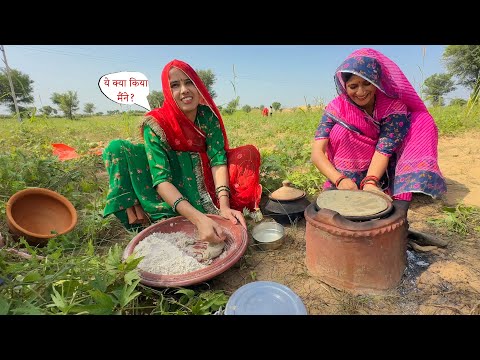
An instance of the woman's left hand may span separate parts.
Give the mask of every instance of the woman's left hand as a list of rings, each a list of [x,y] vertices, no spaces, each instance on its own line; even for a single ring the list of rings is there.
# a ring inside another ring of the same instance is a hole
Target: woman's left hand
[[[225,218],[230,220],[233,224],[237,224],[239,222],[246,230],[247,228],[245,219],[243,215],[240,211],[229,208],[222,208],[224,209],[220,209],[220,215]]]

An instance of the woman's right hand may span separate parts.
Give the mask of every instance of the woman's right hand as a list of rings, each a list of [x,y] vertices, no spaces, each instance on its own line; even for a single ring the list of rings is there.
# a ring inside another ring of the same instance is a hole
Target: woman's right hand
[[[225,241],[226,235],[221,226],[216,222],[212,219],[207,216],[205,216],[201,221],[196,224],[198,232],[197,241],[205,241],[215,243],[219,243]]]
[[[358,190],[358,186],[357,185],[353,180],[349,178],[344,178],[339,184],[337,188],[337,189],[342,190]]]
[[[387,201],[392,202],[393,200],[392,198],[378,187],[375,185],[368,183],[364,185],[363,190],[366,191],[373,192],[381,196],[387,200]]]

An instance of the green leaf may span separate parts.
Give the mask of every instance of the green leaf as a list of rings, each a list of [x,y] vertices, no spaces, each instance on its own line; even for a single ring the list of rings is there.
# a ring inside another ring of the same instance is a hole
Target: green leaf
[[[107,270],[112,271],[118,270],[121,269],[122,265],[121,256],[121,250],[117,243],[114,246],[109,249],[106,261],[106,266]]]
[[[45,314],[45,311],[44,311],[40,308],[33,305],[29,303],[27,303],[22,306],[14,308],[11,310],[12,314],[17,315],[41,315]]]
[[[139,280],[141,278],[137,269],[135,269],[130,271],[126,274],[125,273],[124,279],[125,283],[129,285],[135,280]]]
[[[115,306],[115,302],[113,298],[109,295],[98,290],[90,290],[89,293],[95,302],[102,305],[107,306],[111,306],[112,308]]]
[[[40,273],[37,271],[33,272],[33,271],[29,273],[28,273],[23,280],[24,282],[29,283],[35,282],[39,281],[42,277]]]
[[[50,307],[51,307],[55,306],[61,310],[62,311],[68,307],[68,305],[64,297],[57,291],[55,287],[52,287],[53,294],[51,294],[52,302],[53,300],[54,304],[46,305]]]
[[[190,289],[181,289],[177,291],[176,290],[175,294],[183,294],[187,296],[188,298],[192,298],[195,294],[195,291],[194,291]]]
[[[205,310],[209,310],[215,303],[216,305],[217,300],[222,296],[220,295],[216,295],[218,296],[215,296],[203,303],[201,309],[207,311]]]
[[[95,251],[93,244],[93,241],[90,239],[87,246],[87,255],[92,256],[94,255]]]
[[[72,310],[72,312],[75,311],[75,313],[81,314],[85,313],[93,315],[110,315],[114,314],[114,313],[113,309],[108,306],[99,304],[89,304],[91,305],[75,306]]]
[[[123,289],[119,289],[112,291],[112,292],[117,299],[121,307],[124,308],[127,304],[133,300],[142,293],[140,292],[134,292],[135,289],[139,282],[139,279],[135,281],[130,285],[125,284],[122,288]]]
[[[198,302],[192,306],[191,309],[190,309],[193,315],[207,315],[208,313],[208,312],[204,310],[202,303],[203,302]]]
[[[6,299],[2,297],[0,297],[0,315],[4,315],[8,314],[10,306],[10,305]]]
[[[63,250],[60,246],[56,251],[48,255],[47,257],[52,260],[58,260],[62,256]]]
[[[95,277],[93,281],[90,284],[93,288],[99,290],[100,292],[104,292],[106,291],[108,286],[110,283],[105,278],[100,275],[95,275]]]
[[[96,303],[82,307],[83,310],[87,311],[92,314],[109,314],[113,313],[115,306],[119,303],[110,295],[102,292],[98,290],[92,290],[88,292]]]
[[[129,271],[137,268],[138,265],[144,257],[145,256],[142,256],[137,258],[136,259],[134,254],[130,254],[125,260],[124,265],[124,271]]]

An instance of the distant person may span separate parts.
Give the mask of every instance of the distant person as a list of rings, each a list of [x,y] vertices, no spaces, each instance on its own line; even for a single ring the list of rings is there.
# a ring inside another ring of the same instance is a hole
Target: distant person
[[[312,149],[312,160],[319,171],[328,178],[323,188],[354,189],[382,192],[391,197],[396,208],[407,213],[413,193],[422,193],[438,199],[446,190],[446,183],[439,168],[437,155],[438,131],[435,122],[423,102],[398,66],[383,54],[373,49],[364,48],[353,52],[337,69],[334,77],[337,89],[338,96],[327,105],[314,136],[315,140]]]
[[[269,113],[271,117],[273,114],[273,108],[271,105],[270,108]]]
[[[184,216],[197,227],[199,241],[219,242],[224,241],[226,236],[220,225],[204,214],[218,214],[236,224],[246,225],[242,210],[246,208],[253,210],[258,207],[262,190],[259,180],[260,154],[256,147],[248,145],[233,149],[229,148],[227,136],[221,115],[202,81],[191,66],[179,60],[173,60],[164,67],[161,77],[163,91],[165,99],[162,107],[154,109],[147,113],[141,125],[142,144],[134,144],[126,140],[114,140],[104,149],[103,158],[109,177],[109,190],[103,216],[115,214],[128,229],[146,226],[153,222],[180,215]]]
[[[265,107],[262,112],[262,116],[268,117],[269,113],[269,109],[266,107]]]

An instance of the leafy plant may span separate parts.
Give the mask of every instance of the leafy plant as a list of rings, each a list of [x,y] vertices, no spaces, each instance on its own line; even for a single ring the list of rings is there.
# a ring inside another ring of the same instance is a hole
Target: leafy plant
[[[467,206],[463,204],[459,204],[455,207],[444,207],[443,211],[444,213],[444,217],[437,219],[429,219],[428,222],[438,226],[445,226],[448,231],[460,234],[465,235],[479,231],[478,225],[480,224],[480,209],[472,206]]]

